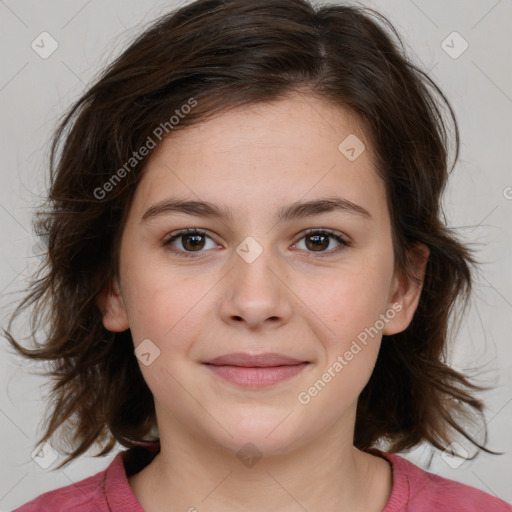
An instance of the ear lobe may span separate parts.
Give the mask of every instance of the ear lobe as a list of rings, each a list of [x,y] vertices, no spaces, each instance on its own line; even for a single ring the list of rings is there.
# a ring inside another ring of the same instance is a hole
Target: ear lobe
[[[106,329],[112,332],[122,332],[129,328],[129,323],[123,298],[121,294],[117,279],[113,278],[105,287],[97,298],[97,303],[103,316],[102,317],[103,324]]]
[[[427,262],[430,254],[429,248],[424,244],[417,242],[408,251],[407,257],[408,265],[408,272],[395,273],[390,301],[390,307],[393,303],[393,309],[400,312],[396,316],[387,323],[382,332],[385,335],[389,335],[396,334],[405,330],[411,322],[419,302],[423,284]],[[400,309],[397,308],[397,304],[401,305]]]

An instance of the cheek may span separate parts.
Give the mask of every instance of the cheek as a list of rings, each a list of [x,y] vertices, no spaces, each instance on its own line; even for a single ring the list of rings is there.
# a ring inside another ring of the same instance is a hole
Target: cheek
[[[143,339],[149,338],[163,350],[171,341],[175,349],[178,349],[177,341],[181,340],[184,332],[190,332],[190,323],[194,316],[194,308],[205,291],[205,285],[201,281],[180,276],[179,272],[146,261],[134,266],[125,273],[126,281],[127,310],[133,339],[136,346]]]
[[[317,299],[316,303],[308,304],[310,308],[318,312],[323,322],[317,323],[319,331],[315,334],[323,345],[323,356],[319,361],[318,371],[308,384],[311,387],[299,390],[306,394],[301,396],[306,400],[314,401],[314,410],[326,416],[325,421],[335,421],[339,416],[340,412],[346,410],[354,404],[370,378],[380,349],[382,327],[380,317],[386,312],[388,279],[384,278],[382,268],[374,267],[374,271],[367,268],[363,271],[355,272],[352,267],[349,275],[338,275],[332,279],[326,287],[321,299]]]
[[[351,264],[331,270],[322,277],[312,281],[308,279],[303,280],[299,293],[308,307],[320,320],[327,337],[336,347],[341,348],[348,342],[357,337],[359,333],[374,325],[385,311],[388,306],[388,296],[392,272],[390,263],[386,261],[367,260],[356,265]]]
[[[202,314],[198,305],[199,298],[205,294],[204,286],[197,280],[168,275],[164,272],[156,272],[154,265],[152,270],[147,268],[128,278],[130,282],[127,294],[130,298],[128,309],[130,328],[135,347],[144,346],[144,351],[152,354],[148,365],[139,356],[139,365],[145,381],[156,399],[164,402],[170,397],[180,397],[183,404],[187,397],[179,383],[185,380],[183,361],[187,359],[190,349],[197,338],[200,322],[197,316]],[[174,407],[171,403],[170,408]]]

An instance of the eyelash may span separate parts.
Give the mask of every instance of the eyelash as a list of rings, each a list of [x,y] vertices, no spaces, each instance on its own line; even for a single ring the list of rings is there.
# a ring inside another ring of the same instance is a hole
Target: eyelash
[[[314,234],[327,235],[333,238],[341,245],[332,250],[315,252],[316,251],[308,251],[308,252],[316,255],[313,257],[327,257],[336,253],[346,248],[351,246],[351,242],[336,232],[325,228],[315,228],[306,230],[294,245],[303,239]],[[171,251],[179,256],[187,258],[195,258],[199,256],[194,254],[195,253],[199,254],[205,251],[188,251],[178,250],[171,247],[171,243],[178,239],[187,235],[192,235],[196,234],[205,236],[210,238],[204,230],[196,228],[188,228],[173,234],[163,242],[163,246],[169,247]]]

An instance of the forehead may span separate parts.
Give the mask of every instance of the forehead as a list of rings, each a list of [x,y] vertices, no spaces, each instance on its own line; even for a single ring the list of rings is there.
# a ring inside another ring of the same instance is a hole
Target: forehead
[[[306,153],[312,158],[331,153],[333,149],[337,150],[339,140],[343,135],[354,134],[362,141],[368,139],[357,117],[347,109],[310,95],[293,93],[282,99],[267,103],[259,103],[230,109],[196,125],[178,130],[165,140],[155,152],[155,156],[161,155],[166,149],[177,152],[176,156],[187,153],[200,157],[196,149],[203,149],[204,153],[220,155],[241,147],[264,146],[273,150],[267,153],[269,157],[285,152],[288,161],[295,156],[304,160]],[[371,151],[369,144],[365,144],[368,150],[367,157]],[[239,154],[240,159],[244,160],[244,154]]]
[[[232,109],[207,120],[177,131],[161,143],[147,164],[133,203],[141,208],[149,203],[160,201],[171,195],[232,205],[236,212],[236,207],[273,208],[302,199],[335,194],[354,202],[362,202],[371,206],[376,214],[385,204],[384,187],[374,168],[370,143],[357,118],[347,110],[311,96],[295,94],[281,100]]]

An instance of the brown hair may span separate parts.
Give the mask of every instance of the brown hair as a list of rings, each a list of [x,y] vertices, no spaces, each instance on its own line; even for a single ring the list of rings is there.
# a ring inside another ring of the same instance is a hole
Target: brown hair
[[[172,136],[172,132],[234,107],[278,100],[293,92],[309,94],[348,109],[360,120],[371,143],[377,170],[384,181],[391,220],[396,268],[409,273],[408,255],[418,241],[430,249],[419,305],[409,327],[399,334],[384,337],[373,374],[358,399],[354,444],[358,449],[371,449],[377,442],[386,441],[390,452],[404,451],[425,441],[443,450],[457,432],[491,454],[465,431],[462,421],[483,415],[483,403],[472,396],[472,390],[484,390],[445,363],[449,324],[458,304],[465,310],[470,294],[473,256],[444,224],[440,200],[448,175],[449,134],[442,110],[449,112],[455,132],[455,165],[459,150],[459,134],[453,108],[434,82],[409,59],[398,34],[386,17],[366,7],[338,5],[316,7],[304,0],[198,0],[160,18],[137,38],[102,74],[95,84],[72,106],[54,135],[50,158],[51,183],[47,204],[35,223],[36,231],[47,239],[47,258],[9,323],[23,310],[32,305],[32,335],[43,325],[48,336],[32,350],[20,346],[6,330],[10,343],[24,357],[51,363],[47,374],[53,377],[51,409],[40,444],[50,439],[60,427],[72,450],[59,468],[97,443],[105,455],[118,443],[129,448],[155,432],[156,422],[153,397],[140,372],[129,330],[116,334],[104,329],[97,296],[117,277],[119,244],[127,212],[148,156],[141,156],[139,149],[160,138],[156,134]],[[180,117],[178,124],[170,121],[173,115]]]

